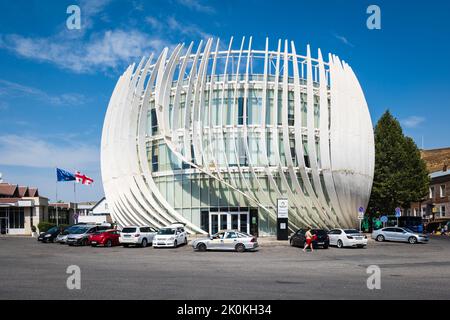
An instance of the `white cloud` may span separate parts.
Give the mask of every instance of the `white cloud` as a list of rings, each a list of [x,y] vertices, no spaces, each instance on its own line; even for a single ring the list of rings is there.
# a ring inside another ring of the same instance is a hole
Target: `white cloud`
[[[3,41],[0,41],[0,46],[9,50],[18,55],[29,59],[52,63],[63,69],[67,69],[76,73],[92,73],[98,70],[106,71],[111,69],[115,69],[131,63],[145,55],[146,56],[155,51],[160,51],[163,47],[172,45],[156,36],[149,36],[137,30],[124,31],[120,30],[109,30],[102,33],[94,33],[85,43],[79,39],[66,38],[59,35],[54,37],[42,38],[29,38],[18,35],[9,35],[3,36]]]
[[[214,13],[215,13],[215,9],[213,7],[203,4],[203,2],[199,0],[177,0],[177,3],[186,7],[194,11],[211,14]]]
[[[152,16],[149,16],[145,18],[145,20],[152,28],[157,30],[161,30],[164,26],[163,22],[156,18]]]
[[[13,134],[7,135],[0,135],[0,165],[17,166],[41,168],[50,168],[58,166],[71,170],[80,169],[97,169],[99,166],[99,147],[85,142],[69,141],[59,144],[33,136],[21,136]]]
[[[335,34],[335,38],[339,40],[346,45],[351,46],[349,47],[354,47],[354,45],[344,36],[339,35]]]
[[[151,26],[153,30],[159,32],[160,34],[163,33],[169,38],[175,34],[177,37],[177,39],[180,39],[180,35],[189,36],[189,40],[196,40],[192,37],[198,37],[202,39],[206,39],[214,36],[207,32],[206,32],[198,26],[194,24],[186,23],[177,20],[173,15],[163,19],[159,19],[153,16],[149,16],[144,20]]]
[[[66,93],[58,95],[53,95],[48,93],[44,91],[33,87],[27,86],[13,82],[8,81],[0,78],[0,97],[16,98],[25,96],[30,97],[49,104],[58,106],[69,105],[78,105],[86,103],[86,99],[84,95],[73,93]],[[6,110],[7,106],[6,103],[4,103],[5,108]],[[2,104],[0,104],[0,111],[2,108]]]
[[[425,119],[424,117],[416,116],[410,116],[406,118],[401,120],[400,121],[403,126],[407,128],[415,128],[425,121]]]

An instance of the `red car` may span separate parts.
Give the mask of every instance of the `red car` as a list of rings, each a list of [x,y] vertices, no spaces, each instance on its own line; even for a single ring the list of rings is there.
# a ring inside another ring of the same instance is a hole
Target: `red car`
[[[120,245],[119,240],[120,233],[118,230],[112,229],[110,230],[105,230],[99,231],[89,236],[89,243],[94,247],[100,245],[102,245],[106,247],[110,247],[118,245]]]

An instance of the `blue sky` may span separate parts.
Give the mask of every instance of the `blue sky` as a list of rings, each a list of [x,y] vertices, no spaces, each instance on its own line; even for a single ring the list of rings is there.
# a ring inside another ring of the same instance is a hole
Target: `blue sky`
[[[279,38],[294,40],[299,51],[304,52],[308,43],[315,52],[320,47],[324,53],[333,52],[348,62],[355,71],[365,92],[374,124],[387,108],[400,120],[406,134],[414,138],[420,148],[423,142],[426,149],[450,146],[450,18],[450,3],[446,1],[428,0],[426,4],[409,1],[363,1],[359,0],[323,1],[265,1],[221,0],[217,1],[183,0],[68,0],[16,0],[0,2],[0,171],[7,182],[38,186],[41,194],[55,199],[55,166],[71,170],[80,170],[95,179],[94,186],[77,186],[77,200],[97,200],[103,195],[99,159],[99,151],[103,119],[109,98],[118,77],[130,63],[138,61],[141,56],[160,51],[163,47],[213,36],[228,42],[230,37],[253,36],[254,47],[263,47],[266,37],[270,37],[272,49]],[[81,30],[66,29],[67,7],[75,3],[81,7]],[[381,10],[381,30],[369,30],[366,26],[367,6],[377,4]],[[68,201],[74,200],[72,183],[59,183],[59,198]]]

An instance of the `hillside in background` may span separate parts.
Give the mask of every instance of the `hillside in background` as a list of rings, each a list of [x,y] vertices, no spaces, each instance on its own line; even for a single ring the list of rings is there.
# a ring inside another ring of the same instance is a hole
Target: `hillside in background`
[[[445,148],[426,150],[421,150],[421,157],[425,160],[427,167],[427,168],[430,173],[442,170],[445,164],[450,167],[450,146],[449,148]]]

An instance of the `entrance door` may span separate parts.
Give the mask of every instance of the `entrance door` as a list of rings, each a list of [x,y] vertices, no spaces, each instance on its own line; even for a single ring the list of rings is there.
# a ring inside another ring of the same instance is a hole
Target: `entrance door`
[[[210,214],[210,234],[214,234],[220,231],[229,229],[233,229],[248,233],[250,228],[249,225],[249,212],[231,212],[227,213],[221,212],[217,213],[212,211]]]
[[[219,224],[218,220],[219,220],[218,214],[211,214],[210,212],[210,225],[209,230],[210,228],[210,234],[214,234],[218,232],[219,230]]]
[[[8,222],[6,218],[0,218],[0,234],[6,234],[8,233],[8,229],[7,226]]]

